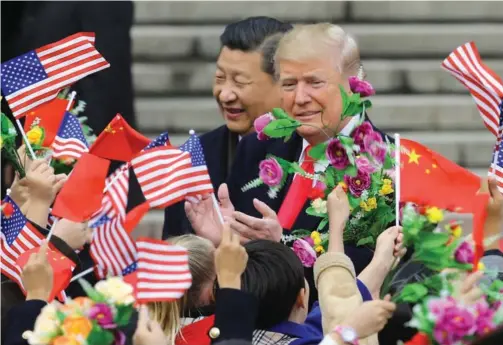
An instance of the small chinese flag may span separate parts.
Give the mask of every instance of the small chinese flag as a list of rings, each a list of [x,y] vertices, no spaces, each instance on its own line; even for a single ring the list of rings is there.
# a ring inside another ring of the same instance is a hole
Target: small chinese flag
[[[90,153],[102,158],[126,162],[130,161],[133,157],[150,143],[150,140],[132,128],[123,118],[119,113],[114,118],[100,134],[90,149]]]
[[[27,114],[25,118],[24,131],[26,132],[30,131],[32,123],[37,119],[39,120],[38,126],[44,129],[44,135],[43,147],[50,147],[54,140],[64,116],[69,101],[65,99],[56,98],[48,103],[44,103],[37,107]]]
[[[88,220],[101,207],[103,195],[103,190],[105,186],[105,181],[110,163],[110,161],[93,155],[88,153],[83,153],[81,157],[77,162],[70,176],[57,196],[51,214],[56,217],[68,219],[75,222],[82,222]]]
[[[65,256],[57,250],[48,249],[47,254],[47,258],[53,270],[53,287],[48,302],[50,302],[58,295],[67,288],[72,277],[73,270],[76,266],[74,262]],[[16,262],[22,271],[24,267],[27,263],[32,253],[37,253],[40,249],[40,247],[36,247],[23,253]]]
[[[411,202],[421,205],[428,205],[437,207],[460,213],[474,213],[475,207],[473,202],[473,198],[480,188],[481,182],[480,178],[468,170],[460,166],[428,148],[416,142],[406,139],[401,139],[401,171],[400,175],[401,183],[400,199],[404,202]]]

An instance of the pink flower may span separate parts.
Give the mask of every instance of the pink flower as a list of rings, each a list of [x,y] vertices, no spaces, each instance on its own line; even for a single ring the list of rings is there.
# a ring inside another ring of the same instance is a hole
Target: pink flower
[[[366,190],[370,187],[371,183],[371,179],[369,174],[359,171],[355,177],[351,177],[347,175],[344,176],[344,182],[347,184],[348,188],[352,195],[358,198],[362,195],[362,192]]]
[[[437,311],[438,315],[433,332],[434,339],[441,345],[452,345],[461,340],[466,336],[472,335],[476,328],[476,319],[474,314],[468,309],[455,303],[451,298],[447,298],[445,303],[440,302],[437,306],[438,310]]]
[[[314,247],[314,240],[310,237],[312,236],[307,236],[302,239],[307,242],[311,247]]]
[[[376,163],[383,164],[385,160],[387,152],[387,146],[384,142],[380,133],[376,132],[373,132],[368,135],[364,137],[364,151],[370,154]]]
[[[335,138],[330,140],[329,145],[328,143],[326,154],[329,161],[332,166],[337,169],[342,169],[346,168],[349,164],[349,159],[345,149],[341,142]]]
[[[263,132],[263,131],[266,126],[272,121],[274,120],[274,118],[271,113],[266,113],[255,119],[254,124],[255,131],[257,132],[257,136],[259,140],[266,140],[270,138]]]
[[[299,258],[302,263],[305,267],[312,267],[314,264],[316,260],[316,253],[312,247],[306,240],[302,239],[297,239],[293,244],[293,249],[296,254]]]
[[[111,329],[117,327],[113,320],[113,316],[112,311],[108,305],[104,303],[97,303],[92,306],[89,312],[89,319],[97,321],[98,325],[105,329]]]
[[[269,159],[262,160],[259,165],[259,176],[262,181],[267,185],[273,187],[279,185],[282,180],[283,176],[283,171],[281,167],[277,161],[273,158],[267,158]]]
[[[315,186],[313,187],[308,196],[308,199],[313,200],[317,199],[318,198],[324,198],[325,194],[326,184],[319,180],[316,180]]]
[[[350,77],[349,78],[349,82],[351,91],[355,93],[359,93],[361,97],[367,97],[375,94],[375,90],[371,84],[367,81],[363,80],[361,80],[356,76],[352,76]]]
[[[364,138],[374,132],[372,125],[367,121],[364,121],[361,125],[356,128],[355,129],[352,134],[352,137],[354,140],[355,145],[358,145],[363,152],[364,146],[363,147],[364,142]]]
[[[481,299],[473,306],[475,310],[476,324],[476,334],[481,336],[493,330],[496,326],[493,321],[495,312],[495,310],[491,309],[486,300]]]
[[[358,156],[360,157],[356,158],[356,164],[358,171],[360,171],[364,173],[370,174],[376,171],[376,167],[372,165],[370,161],[365,157],[363,156]]]
[[[114,344],[112,345],[124,345],[126,342],[126,338],[125,334],[121,331],[116,331],[114,335]]]
[[[429,312],[435,316],[435,318],[441,317],[443,315],[444,311],[448,309],[456,306],[456,301],[451,297],[447,297],[445,298],[434,298],[430,299],[427,303],[427,305]]]
[[[465,241],[459,245],[454,254],[455,260],[460,263],[467,264],[469,264],[473,262],[474,256],[474,251],[472,245]]]

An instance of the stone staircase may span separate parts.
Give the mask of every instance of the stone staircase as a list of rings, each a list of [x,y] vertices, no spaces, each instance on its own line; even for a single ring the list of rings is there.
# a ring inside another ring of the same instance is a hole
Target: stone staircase
[[[223,123],[211,94],[212,79],[215,70],[214,63],[220,47],[218,37],[227,23],[251,16],[266,15],[294,23],[328,21],[339,24],[357,38],[366,72],[378,93],[373,99],[374,108],[369,112],[374,123],[389,133],[398,132],[404,137],[422,142],[453,160],[481,174],[487,171],[494,139],[484,126],[473,101],[464,87],[440,67],[442,60],[456,47],[471,40],[475,41],[485,62],[498,74],[503,76],[503,2],[446,2],[434,1],[408,2],[348,2],[344,1],[310,2],[255,1],[241,2],[181,2],[135,1],[136,24],[132,30],[134,62],[133,70],[137,119],[142,133],[154,136],[165,130],[169,131],[173,143],[178,144],[185,140],[188,130],[192,128],[201,134]],[[145,220],[153,229],[159,227],[163,215],[153,212]]]

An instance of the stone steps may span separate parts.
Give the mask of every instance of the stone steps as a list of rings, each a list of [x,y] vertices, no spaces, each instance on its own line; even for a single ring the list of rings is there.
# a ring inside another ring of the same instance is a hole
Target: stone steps
[[[288,2],[280,1],[256,1],[251,4],[235,1],[213,1],[209,2],[197,1],[170,2],[152,1],[135,1],[135,19],[137,23],[203,23],[227,23],[248,17],[266,15],[286,21],[335,21],[339,22],[350,21],[396,21],[400,22],[423,21],[480,21],[501,20],[501,13],[503,13],[503,3],[492,1],[459,1],[454,6],[451,2],[429,1],[386,2],[380,1],[356,1],[352,2],[342,1],[296,1],[294,6]]]
[[[445,57],[455,48],[460,45],[472,40],[476,42],[482,56],[487,57],[499,57],[503,52],[503,45],[493,43],[500,41],[503,30],[503,24],[433,24],[429,25],[413,24],[351,24],[343,26],[347,31],[355,35],[359,42],[362,58],[407,58]],[[223,29],[223,25],[193,25],[185,26],[163,25],[138,25],[133,27],[131,31],[133,56],[138,60],[195,59],[206,59],[210,61],[215,59],[220,49],[219,36]]]
[[[378,94],[389,93],[468,93],[467,89],[447,72],[440,67],[442,59],[434,60],[384,60],[376,59],[363,62],[367,75],[367,79],[373,84]],[[139,62],[133,65],[134,88],[137,95],[194,95],[206,94],[210,95],[215,72],[215,62],[210,62],[194,62],[144,63]],[[487,59],[483,61],[498,74],[503,76],[503,60]]]

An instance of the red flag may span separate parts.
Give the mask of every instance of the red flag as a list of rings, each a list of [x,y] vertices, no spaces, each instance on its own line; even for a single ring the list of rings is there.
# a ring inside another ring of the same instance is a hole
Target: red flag
[[[401,139],[401,173],[400,177],[401,181],[401,192],[400,197],[403,202],[412,202],[421,205],[429,205],[461,213],[474,213],[473,198],[480,188],[481,184],[480,178],[468,170],[458,165],[419,143],[406,139]]]
[[[130,234],[135,228],[139,223],[148,211],[149,211],[150,207],[149,203],[147,201],[139,205],[134,208],[127,214],[124,226],[125,230]]]
[[[134,156],[149,144],[150,140],[135,130],[124,120],[120,114],[117,114],[113,120],[108,125],[100,134],[90,149],[90,153],[102,158],[127,162],[131,160]]]
[[[69,100],[57,98],[49,102],[42,104],[31,111],[25,118],[24,130],[27,132],[31,129],[32,122],[36,119],[39,121],[38,126],[44,129],[44,140],[42,146],[46,147],[50,147],[54,140],[64,116]]]
[[[107,175],[110,162],[104,159],[88,153],[83,153],[81,157],[77,162],[69,178],[59,193],[55,201],[52,211],[52,215],[57,217],[64,218],[77,222],[82,222],[88,220],[101,206],[105,184],[105,179]]]
[[[48,302],[50,302],[68,286],[72,277],[72,272],[75,267],[75,263],[57,250],[48,249],[47,254],[48,261],[53,269],[53,287]],[[16,263],[20,268],[22,270],[27,263],[30,255],[39,251],[41,247],[36,247],[24,252],[18,259]]]

